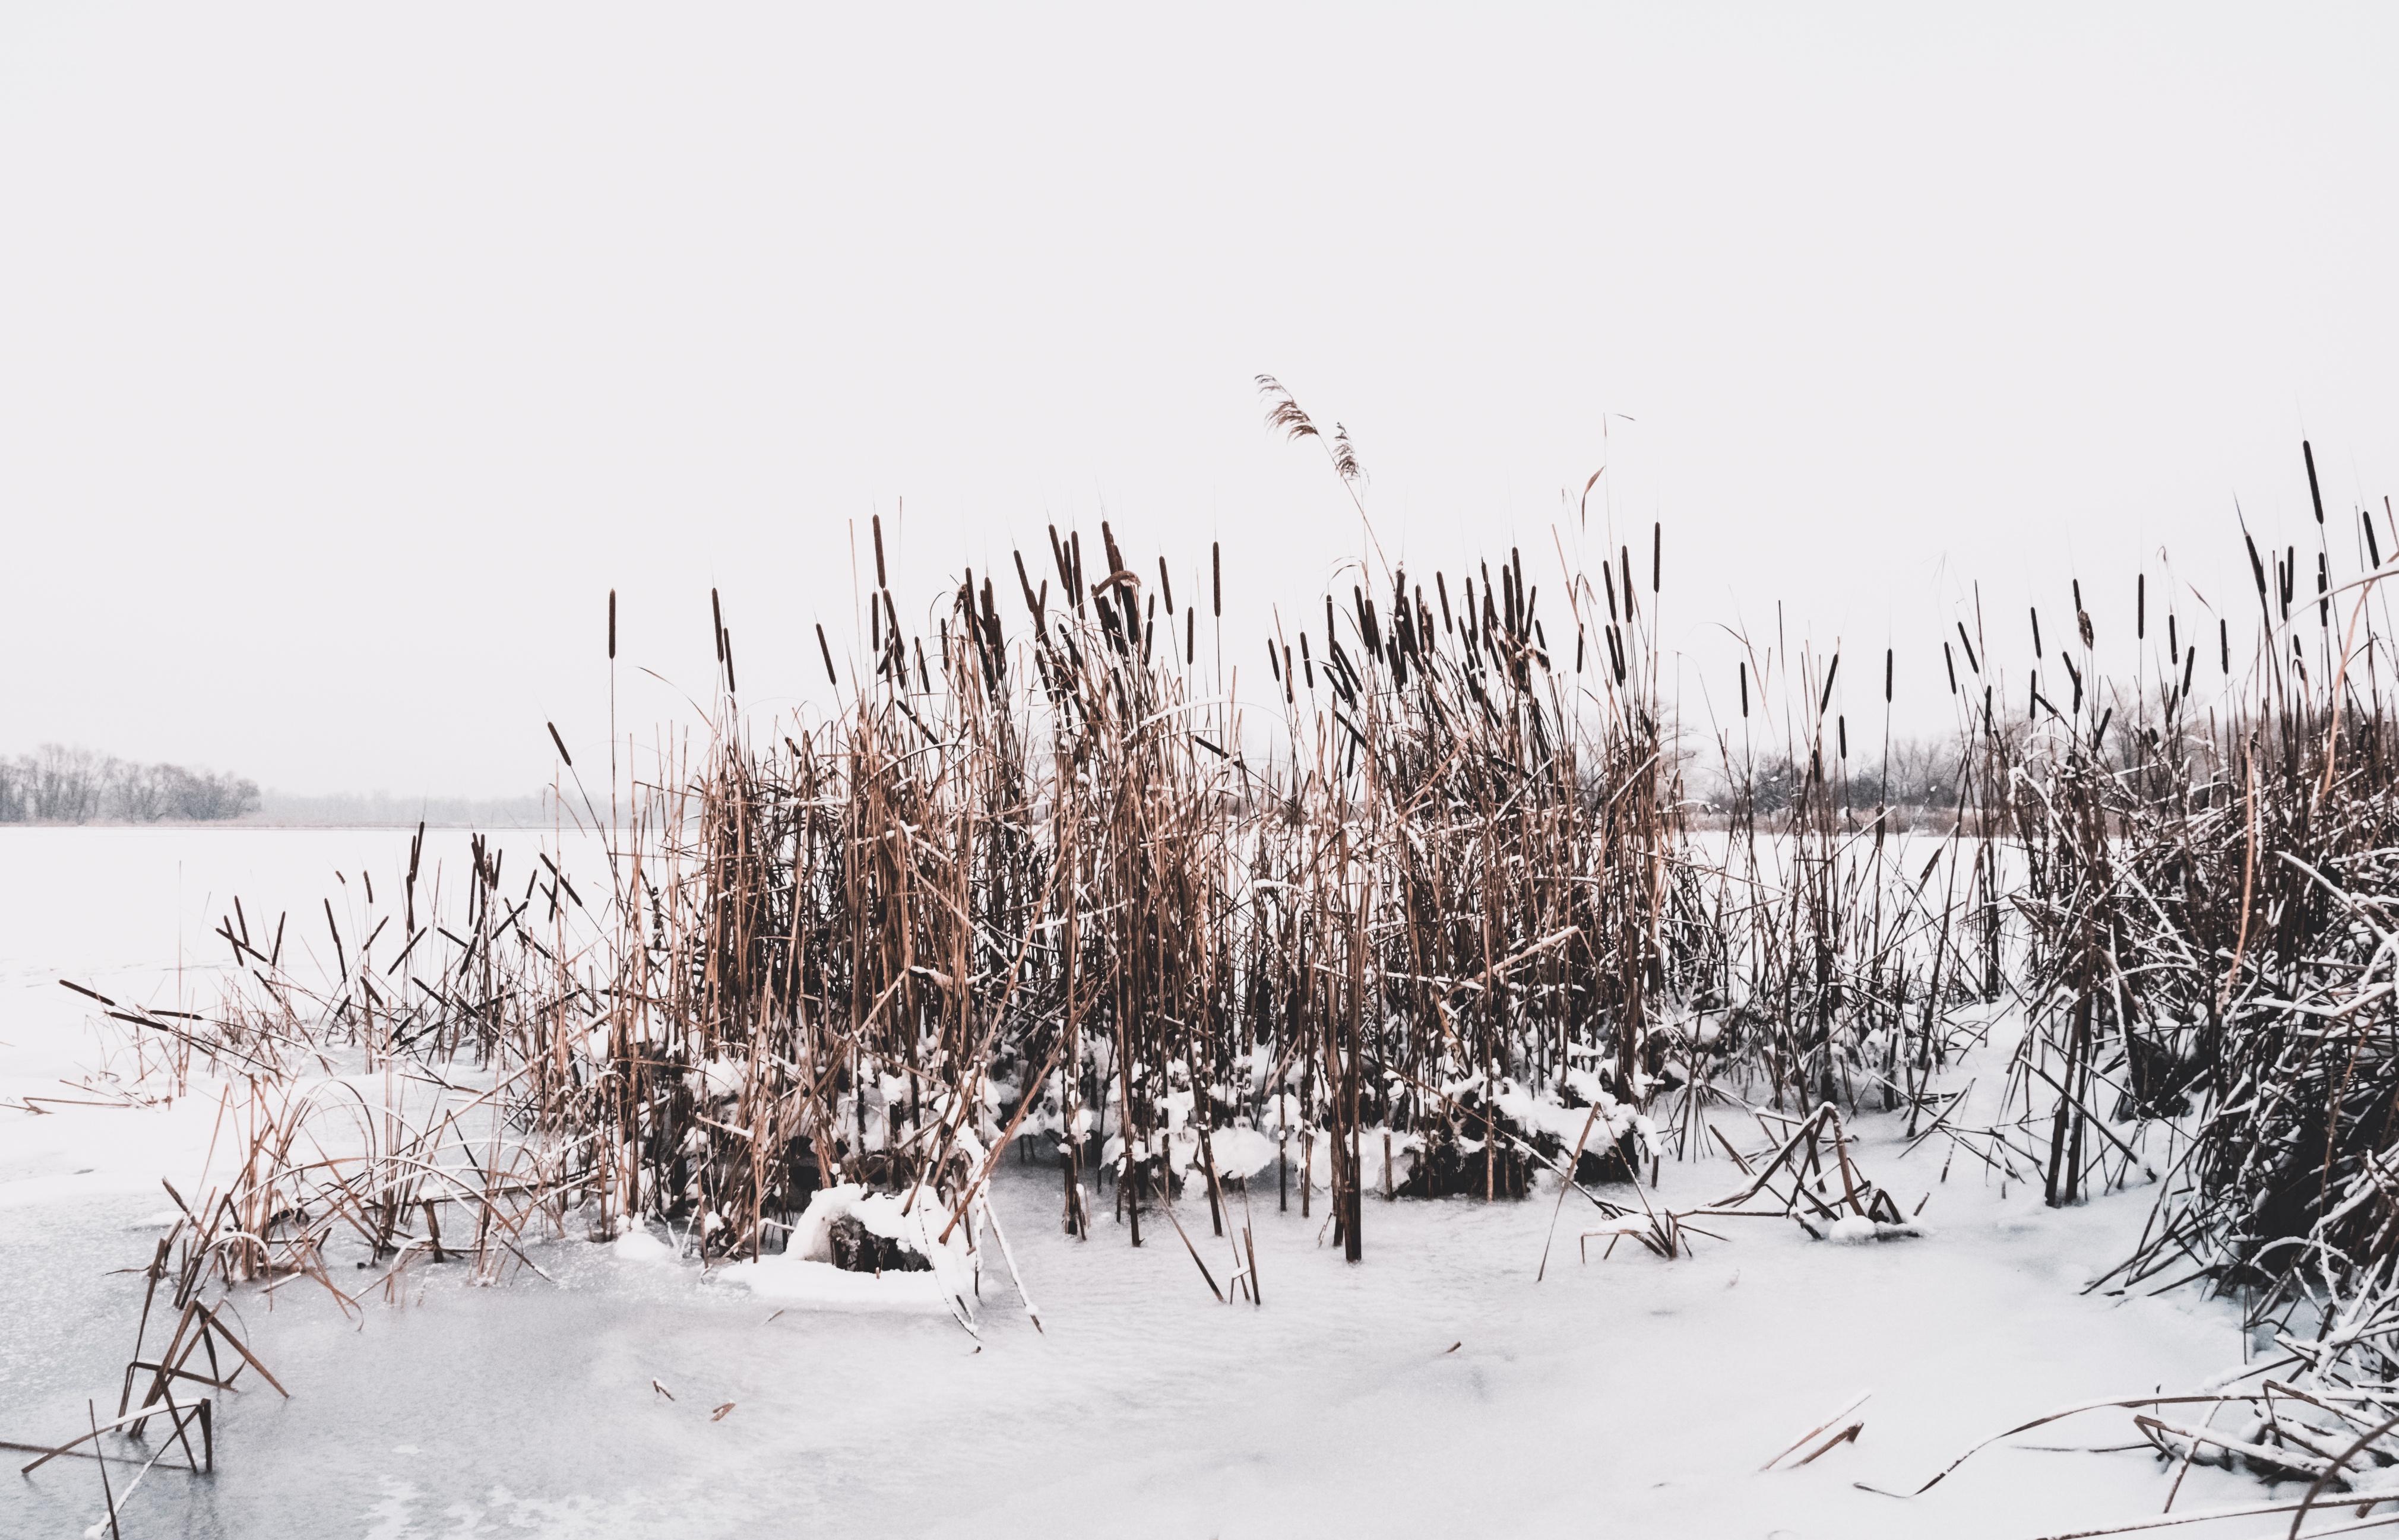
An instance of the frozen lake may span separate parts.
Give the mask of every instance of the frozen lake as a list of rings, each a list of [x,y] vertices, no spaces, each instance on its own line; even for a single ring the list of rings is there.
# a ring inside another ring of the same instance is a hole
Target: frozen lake
[[[2055,1212],[2021,1189],[2005,1197],[1936,1140],[1902,1160],[1892,1127],[1860,1123],[1866,1173],[1923,1211],[1925,1239],[1854,1247],[1814,1242],[1784,1222],[1738,1222],[1691,1259],[1665,1262],[1630,1247],[1578,1261],[1579,1199],[1568,1196],[1547,1279],[1535,1282],[1553,1201],[1367,1204],[1362,1266],[1319,1241],[1322,1223],[1253,1197],[1264,1307],[1218,1304],[1169,1226],[1146,1226],[1142,1249],[1107,1223],[1085,1244],[1059,1234],[1056,1172],[1006,1162],[995,1196],[1048,1332],[1026,1322],[1002,1274],[986,1274],[981,1348],[946,1317],[784,1310],[689,1265],[562,1240],[532,1252],[546,1273],[476,1290],[458,1268],[422,1267],[348,1321],[313,1284],[238,1295],[251,1341],[293,1395],[285,1402],[257,1385],[223,1401],[214,1476],[156,1469],[124,1511],[128,1536],[835,1534],[1649,1534],[1752,1536],[2026,1536],[2156,1513],[2171,1477],[2150,1454],[1992,1450],[1924,1497],[1902,1503],[1852,1484],[1913,1487],[1981,1437],[2082,1399],[2192,1386],[2242,1359],[2234,1312],[2187,1293],[2120,1300],[2079,1291],[2127,1251],[2150,1203],[2142,1190]],[[0,1097],[76,1096],[59,1083],[101,1062],[85,1006],[58,978],[157,1005],[205,1002],[222,948],[208,934],[238,890],[251,919],[290,910],[294,936],[323,944],[322,898],[405,864],[405,831],[0,830]],[[210,1128],[197,1105],[159,1112],[54,1104],[47,1114],[0,1109],[0,1439],[40,1443],[81,1427],[88,1398],[112,1411],[140,1304],[138,1277],[169,1207],[156,1182],[196,1174]],[[103,1512],[95,1465],[64,1459],[0,1487],[0,1533],[76,1535]],[[1800,1471],[1759,1473],[1769,1457],[1865,1390],[1863,1436]],[[1664,1201],[1687,1207],[1742,1184],[1724,1159],[1664,1168]],[[2176,1509],[2264,1499],[2255,1481],[2194,1470]],[[2033,1439],[2051,1445],[2128,1442],[2125,1417],[2101,1413]],[[1182,1215],[1221,1280],[1203,1203]],[[434,831],[426,858],[464,861],[465,834]]]

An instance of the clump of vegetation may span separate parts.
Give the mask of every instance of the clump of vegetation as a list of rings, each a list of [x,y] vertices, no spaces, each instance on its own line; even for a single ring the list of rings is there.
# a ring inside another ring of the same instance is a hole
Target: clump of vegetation
[[[2355,1490],[2399,1455],[2399,764],[2380,668],[2392,637],[2383,546],[2399,547],[2389,508],[2357,510],[2353,532],[2325,518],[2310,448],[2305,455],[2320,538],[2316,552],[2249,550],[2256,617],[2185,614],[2137,578],[2132,628],[2143,659],[2130,682],[2103,682],[2093,666],[2094,625],[2074,587],[2074,620],[2053,662],[2067,682],[2056,700],[2029,674],[2025,715],[2009,726],[1984,695],[1971,725],[1995,843],[2010,855],[2007,988],[2025,1024],[2010,1061],[2010,1116],[1979,1134],[1981,1152],[2061,1206],[2137,1181],[2156,1181],[2155,1212],[2135,1252],[2090,1287],[2119,1294],[2195,1285],[2239,1302],[2257,1353],[2244,1372],[2202,1393],[2157,1394],[2105,1404],[2131,1414],[2136,1437],[2179,1468],[2213,1463],[2308,1483],[2303,1498],[2253,1510],[2290,1515],[2288,1533],[2348,1509],[2342,1529],[2388,1524]],[[2226,684],[2211,703],[2193,694],[2208,664]]]
[[[912,631],[889,583],[878,521],[867,661],[850,677],[818,633],[838,709],[812,722],[748,715],[722,610],[709,736],[635,769],[610,749],[603,816],[562,737],[560,798],[605,842],[605,873],[518,866],[478,841],[467,872],[360,878],[346,916],[325,907],[334,975],[303,979],[237,904],[219,930],[240,982],[205,1020],[119,1011],[173,1051],[238,1069],[252,1158],[224,1194],[251,1242],[214,1253],[224,1279],[313,1270],[345,1233],[392,1277],[420,1263],[516,1265],[527,1225],[610,1236],[650,1223],[712,1264],[770,1256],[805,1228],[841,1267],[935,1273],[970,1330],[975,1307],[948,1249],[1007,1250],[983,1194],[1005,1156],[1054,1167],[1064,1231],[1089,1237],[1105,1207],[1135,1246],[1169,1226],[1217,1298],[1261,1301],[1249,1205],[1328,1206],[1332,1240],[1360,1261],[1376,1197],[1515,1199],[1546,1181],[1600,1211],[1602,1235],[1679,1256],[1691,1220],[1772,1214],[1846,1239],[1913,1235],[1912,1216],[1855,1169],[1840,1114],[1877,1110],[2055,1206],[2155,1180],[2158,1216],[2113,1287],[2205,1279],[2284,1347],[2238,1438],[2148,1419],[2143,1436],[2189,1461],[2211,1449],[2321,1481],[2399,1452],[2399,760],[2379,680],[2385,517],[2362,514],[2360,574],[2338,581],[2328,533],[2303,597],[2297,551],[2253,559],[2259,610],[2236,674],[2232,619],[2135,576],[2130,677],[2109,675],[2078,579],[2064,626],[2027,616],[2031,665],[2012,681],[1979,616],[1941,645],[1959,732],[1950,747],[1872,741],[1836,704],[1844,655],[1758,647],[1739,666],[1738,714],[1710,728],[1712,795],[1690,794],[1700,733],[1666,713],[1654,642],[1663,532],[1538,575],[1522,556],[1428,576],[1370,558],[1308,624],[1241,643],[1223,632],[1222,553],[1183,577],[1070,530],[999,582],[968,572]],[[1662,1162],[1722,1150],[1752,1185],[1708,1209],[1670,1214],[1638,1193]],[[1983,1044],[2007,1054],[2003,1106],[1975,1114],[1945,1071]],[[1320,442],[1356,497],[1356,453],[1267,381],[1273,426]],[[381,1074],[380,1110],[307,1088],[335,1058]],[[1708,1117],[1717,1108],[1757,1119],[1770,1141],[1757,1167]],[[1888,650],[1849,672],[1891,703],[1897,657]],[[1241,692],[1234,659],[1264,646],[1267,689]],[[2392,1417],[2347,1456],[2330,1442]]]

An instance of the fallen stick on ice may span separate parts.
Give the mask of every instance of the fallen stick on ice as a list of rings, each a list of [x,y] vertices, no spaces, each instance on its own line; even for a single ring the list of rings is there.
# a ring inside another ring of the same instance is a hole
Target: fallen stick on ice
[[[2198,1395],[2159,1396],[2085,1402],[2036,1417],[1985,1439],[1970,1448],[1912,1492],[1893,1492],[1861,1482],[1855,1483],[1860,1489],[1887,1496],[1904,1498],[1923,1495],[1983,1449],[2026,1431],[2087,1412],[2108,1409],[2130,1410],[2157,1406],[2221,1403],[2222,1396]]]
[[[1762,1472],[1774,1470],[1785,1460],[1804,1448],[1809,1451],[1790,1468],[1809,1464],[1842,1441],[1854,1439],[1862,1429],[1863,1420],[1851,1416],[1872,1395],[1871,1389],[1860,1393],[1833,1414],[1810,1428],[1760,1466]]]

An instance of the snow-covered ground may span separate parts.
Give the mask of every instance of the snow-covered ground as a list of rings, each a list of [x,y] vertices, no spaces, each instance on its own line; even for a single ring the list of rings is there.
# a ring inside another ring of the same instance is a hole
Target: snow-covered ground
[[[1924,1497],[1902,1502],[1855,1486],[1914,1487],[1976,1439],[2035,1414],[2087,1398],[2194,1386],[2242,1359],[2234,1313],[2188,1293],[2118,1300],[2079,1291],[2128,1250],[2150,1201],[2140,1190],[2057,1213],[2021,1189],[2005,1197],[1936,1141],[1901,1160],[1893,1128],[1861,1120],[1865,1171],[1922,1214],[1925,1238],[1855,1247],[1816,1242],[1782,1221],[1726,1222],[1727,1240],[1671,1263],[1622,1243],[1610,1260],[1577,1258],[1579,1199],[1567,1197],[1546,1279],[1535,1281],[1554,1203],[1368,1203],[1359,1267],[1264,1187],[1252,1200],[1264,1306],[1218,1304],[1170,1225],[1077,1243],[1059,1235],[1056,1172],[1007,1161],[993,1195],[1047,1331],[1033,1330],[1000,1269],[985,1270],[980,1346],[942,1312],[801,1308],[644,1243],[550,1242],[532,1253],[545,1273],[475,1290],[458,1267],[413,1269],[402,1295],[348,1321],[308,1282],[241,1302],[252,1342],[293,1395],[285,1402],[255,1384],[224,1402],[213,1478],[155,1470],[125,1511],[127,1535],[839,1534],[2029,1536],[2156,1513],[2171,1478],[2149,1454],[1992,1449]],[[0,831],[0,1098],[82,1095],[60,1086],[100,1060],[64,977],[156,1006],[207,1000],[215,919],[239,890],[251,917],[290,909],[294,937],[319,940],[335,871],[395,872],[408,835],[383,831]],[[88,1398],[111,1412],[140,1306],[137,1277],[169,1208],[156,1180],[196,1173],[210,1132],[205,1098],[165,1111],[52,1104],[47,1115],[0,1110],[0,1439],[36,1443],[80,1428]],[[0,1486],[0,1534],[79,1534],[102,1513],[93,1463],[61,1460]],[[1802,1470],[1760,1473],[1769,1457],[1865,1390],[1863,1436]],[[1686,1207],[1742,1184],[1723,1159],[1665,1167],[1663,1201]],[[2254,1481],[2202,1468],[2185,1480],[2177,1510],[2264,1499]],[[2030,1437],[2048,1446],[2129,1442],[2127,1415],[2101,1412]],[[1200,1203],[1181,1216],[1221,1283],[1228,1267]],[[463,860],[464,835],[433,834],[427,857]]]

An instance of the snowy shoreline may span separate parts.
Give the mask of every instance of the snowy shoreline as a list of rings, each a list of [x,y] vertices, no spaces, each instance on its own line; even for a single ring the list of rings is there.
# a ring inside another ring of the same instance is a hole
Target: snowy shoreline
[[[1252,1195],[1265,1307],[1218,1305],[1163,1225],[1137,1250],[1105,1215],[1088,1243],[1061,1235],[1056,1169],[1000,1162],[992,1190],[1048,1329],[988,1309],[978,1345],[940,1314],[799,1309],[738,1286],[726,1269],[565,1239],[532,1251],[544,1272],[476,1290],[459,1267],[413,1269],[395,1303],[375,1291],[349,1322],[313,1287],[244,1299],[244,1321],[294,1398],[225,1397],[214,1477],[154,1472],[141,1499],[192,1535],[356,1534],[744,1533],[1047,1533],[1137,1513],[1145,1533],[1589,1533],[1593,1526],[1679,1534],[2032,1535],[2055,1526],[2154,1514],[2171,1477],[2153,1455],[1988,1451],[1923,1498],[1900,1503],[1852,1485],[1915,1485],[1973,1442],[2016,1421],[2087,1398],[2197,1385],[2242,1360],[2237,1311],[2188,1291],[2114,1299],[2080,1290],[2130,1250],[2153,1188],[2054,1211],[1924,1147],[1901,1158],[1896,1117],[1855,1120],[1860,1162],[1910,1206],[1923,1195],[1927,1239],[1863,1249],[1814,1243],[1789,1223],[1750,1221],[1672,1263],[1627,1248],[1580,1263],[1572,1239],[1588,1223],[1568,1203],[1547,1279],[1534,1282],[1555,1199],[1366,1202],[1366,1262],[1349,1267],[1311,1220]],[[0,1118],[0,1290],[35,1305],[0,1358],[0,1437],[29,1440],[80,1425],[84,1400],[120,1373],[140,1295],[133,1277],[170,1208],[156,1180],[189,1169],[210,1133],[198,1096],[169,1111],[71,1106]],[[62,970],[163,1001],[175,987],[154,910],[108,936],[33,896],[75,881],[66,871],[26,874],[11,891],[0,1085],[13,1098],[90,1061],[83,1006],[52,981]],[[151,858],[183,870],[188,906],[234,886],[313,892],[326,865],[386,860],[404,835],[330,833],[242,872],[204,870],[207,851],[168,839]],[[56,1464],[0,1493],[0,1530],[77,1533],[100,1511],[92,1471]],[[1797,1472],[1757,1467],[1864,1389],[1862,1436]],[[1666,1161],[1658,1201],[1699,1204],[1738,1183],[1728,1160]],[[2187,1479],[2179,1508],[2257,1499],[2253,1479],[2202,1467]],[[2031,1439],[2051,1446],[2121,1442],[2121,1426],[2096,1419]],[[86,871],[98,892],[156,879],[156,871]],[[1206,1241],[1207,1206],[1184,1199],[1183,1223]],[[985,1301],[1014,1304],[1004,1277],[984,1275]],[[1042,1452],[1062,1446],[1093,1456],[1067,1466]]]

